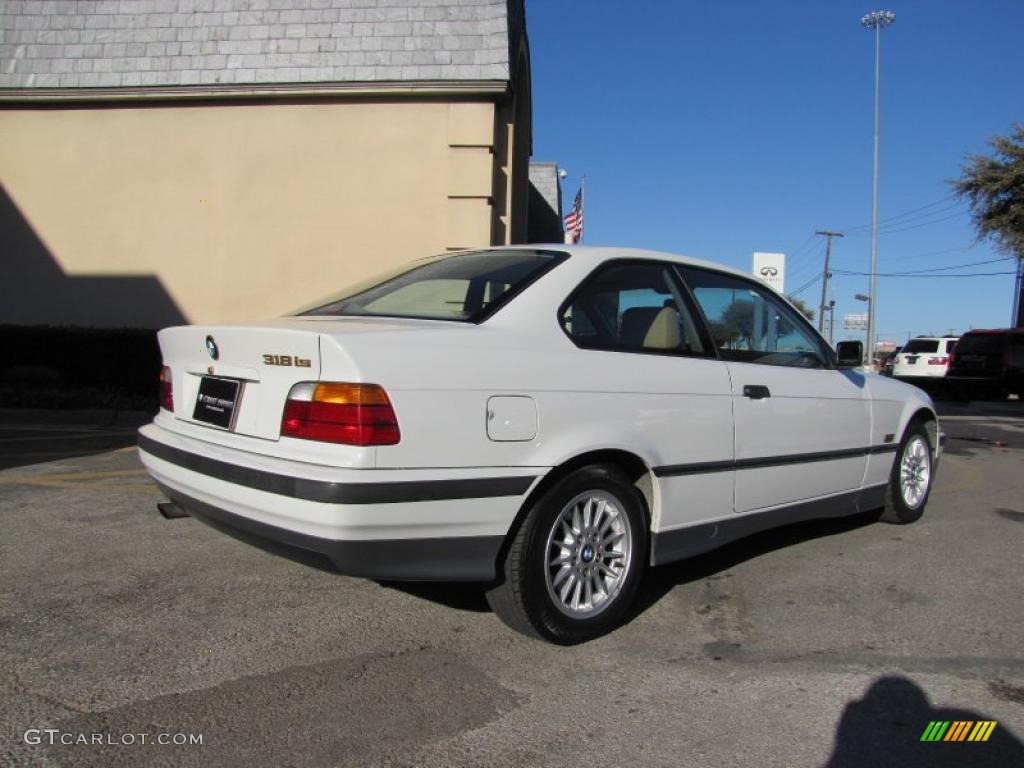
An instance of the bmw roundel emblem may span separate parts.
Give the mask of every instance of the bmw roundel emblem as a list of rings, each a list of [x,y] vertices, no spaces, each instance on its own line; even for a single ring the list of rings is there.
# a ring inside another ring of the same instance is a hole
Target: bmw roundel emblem
[[[212,335],[207,335],[205,342],[206,348],[211,358],[216,361],[219,357],[219,349]]]

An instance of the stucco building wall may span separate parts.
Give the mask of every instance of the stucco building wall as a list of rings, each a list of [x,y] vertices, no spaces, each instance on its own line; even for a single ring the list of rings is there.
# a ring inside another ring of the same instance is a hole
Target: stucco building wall
[[[486,245],[505,234],[491,196],[501,161],[494,154],[496,105],[488,103],[364,101],[327,103],[20,110],[0,112],[0,178],[9,201],[0,219],[5,234],[28,226],[42,245],[35,251],[8,243],[0,260],[0,322],[157,326],[177,321],[222,322],[279,315],[353,281],[407,260],[443,250]],[[154,275],[180,314],[180,319],[157,302],[142,306],[116,292],[74,291],[75,278]]]

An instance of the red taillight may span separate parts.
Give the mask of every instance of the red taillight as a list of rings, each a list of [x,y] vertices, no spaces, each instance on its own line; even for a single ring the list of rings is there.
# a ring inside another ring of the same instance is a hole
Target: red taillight
[[[949,361],[949,357],[931,357],[927,360],[929,365],[948,365]]]
[[[172,413],[174,409],[173,398],[172,371],[168,366],[163,366],[160,373],[159,388],[160,407]]]
[[[386,392],[379,385],[342,383],[309,383],[294,385],[285,404],[281,428],[281,436],[361,446],[394,445],[400,441],[400,432],[396,416]]]

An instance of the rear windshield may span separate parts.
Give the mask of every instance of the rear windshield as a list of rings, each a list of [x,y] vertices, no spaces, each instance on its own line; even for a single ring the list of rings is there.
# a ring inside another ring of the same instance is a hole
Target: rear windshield
[[[913,339],[906,344],[902,350],[902,353],[909,354],[934,353],[938,351],[938,341],[933,339]]]
[[[372,279],[349,289],[317,306],[299,313],[303,315],[403,317],[470,322],[480,322],[546,272],[568,257],[566,253],[538,250],[507,250],[458,253],[433,257],[406,265],[398,271]]]
[[[958,354],[989,354],[1001,352],[1004,338],[1002,334],[976,334],[978,335],[967,334],[961,338],[956,350]]]

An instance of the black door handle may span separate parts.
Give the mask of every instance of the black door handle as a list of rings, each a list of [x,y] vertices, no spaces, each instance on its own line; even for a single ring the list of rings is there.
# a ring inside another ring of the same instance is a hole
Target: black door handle
[[[744,385],[743,392],[743,396],[753,399],[762,399],[771,397],[770,389],[766,386],[760,385]]]

